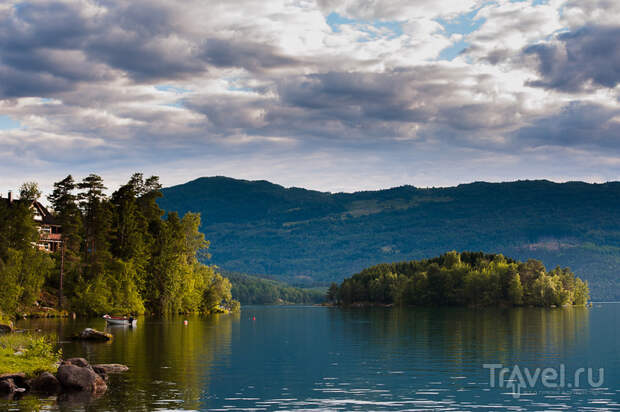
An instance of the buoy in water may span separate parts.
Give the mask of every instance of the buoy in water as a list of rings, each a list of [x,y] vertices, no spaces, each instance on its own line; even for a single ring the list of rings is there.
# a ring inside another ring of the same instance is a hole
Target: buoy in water
[[[254,321],[257,319],[254,317],[251,319]]]
[[[188,320],[184,320],[184,322],[183,322],[186,327],[188,324]]]

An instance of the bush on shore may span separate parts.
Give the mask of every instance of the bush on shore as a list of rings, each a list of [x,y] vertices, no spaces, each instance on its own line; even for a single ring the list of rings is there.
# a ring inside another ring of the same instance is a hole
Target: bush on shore
[[[57,363],[61,357],[61,351],[56,349],[53,337],[49,336],[26,333],[12,333],[8,334],[0,335],[0,374],[7,373],[24,373],[29,377],[33,377],[43,372],[55,373],[57,368]]]

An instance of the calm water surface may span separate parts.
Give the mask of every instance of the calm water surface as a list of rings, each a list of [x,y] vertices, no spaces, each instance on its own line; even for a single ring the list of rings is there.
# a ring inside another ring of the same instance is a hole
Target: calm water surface
[[[93,363],[125,363],[131,368],[129,372],[111,377],[108,392],[99,398],[42,399],[31,397],[15,402],[0,401],[0,408],[105,411],[148,410],[473,410],[620,410],[620,304],[595,304],[594,308],[548,309],[392,309],[388,308],[346,309],[318,307],[245,307],[241,314],[189,318],[189,326],[184,326],[182,317],[164,319],[140,319],[136,328],[112,327],[107,329],[115,336],[111,343],[79,343],[66,341],[66,337],[86,327],[105,328],[103,320],[43,320],[21,321],[19,328],[39,328],[58,334],[65,357],[84,356]],[[545,388],[538,379],[534,387],[520,390],[521,396],[515,398],[513,388],[491,387],[490,372],[483,364],[501,364],[513,371],[516,364],[521,368],[565,368],[564,388]],[[580,388],[567,388],[573,380],[574,371],[581,367],[594,369],[593,377],[596,383],[600,368],[604,368],[604,383],[598,387],[588,386],[585,373]]]

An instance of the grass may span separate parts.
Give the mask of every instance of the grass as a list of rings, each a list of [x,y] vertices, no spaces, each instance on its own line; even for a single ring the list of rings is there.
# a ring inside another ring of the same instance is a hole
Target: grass
[[[56,364],[59,360],[61,356],[61,352],[55,349],[51,336],[38,335],[27,333],[12,333],[10,334],[0,335],[0,373],[17,373],[22,372],[31,377],[39,374],[45,371],[53,373],[58,369]]]
[[[0,310],[0,323],[3,324],[12,324],[11,319],[6,315],[2,312]]]

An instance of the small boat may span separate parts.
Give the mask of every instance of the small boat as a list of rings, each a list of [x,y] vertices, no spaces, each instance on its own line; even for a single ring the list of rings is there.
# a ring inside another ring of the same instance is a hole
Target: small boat
[[[133,317],[116,317],[105,314],[103,317],[109,325],[124,325],[135,326],[137,323],[137,319]]]

